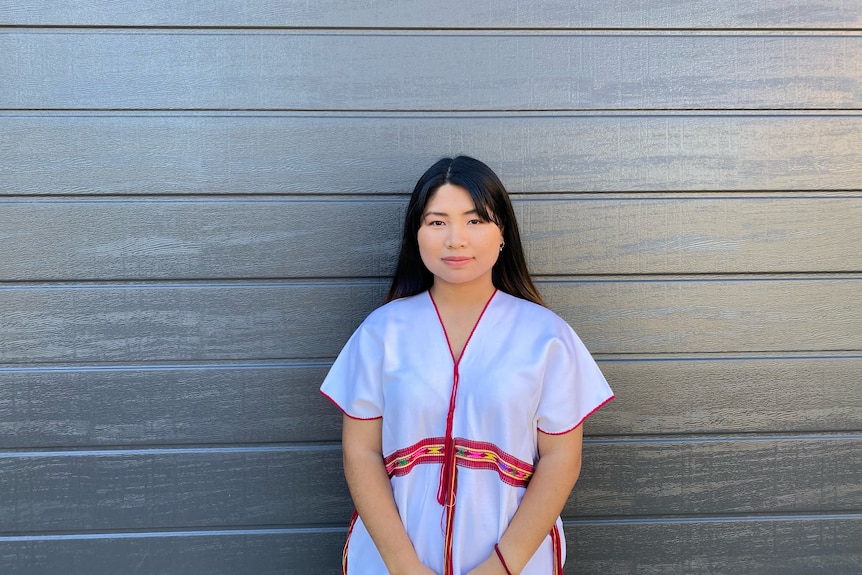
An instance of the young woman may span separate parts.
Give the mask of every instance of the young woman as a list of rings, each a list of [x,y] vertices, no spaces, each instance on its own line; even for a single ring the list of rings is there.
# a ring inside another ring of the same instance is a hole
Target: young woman
[[[471,157],[438,160],[419,180],[408,204],[400,254],[386,304],[373,312],[354,333],[332,367],[320,390],[343,411],[343,446],[345,475],[356,507],[343,557],[343,572],[352,575],[408,574],[427,575],[561,575],[566,550],[559,515],[581,469],[582,421],[614,396],[597,366],[573,330],[544,305],[527,271],[513,209],[502,183],[489,167]]]

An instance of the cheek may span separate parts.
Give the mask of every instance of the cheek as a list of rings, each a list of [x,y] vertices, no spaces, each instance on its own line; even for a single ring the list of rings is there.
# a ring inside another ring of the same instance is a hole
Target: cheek
[[[432,234],[424,233],[421,229],[417,234],[417,241],[420,257],[423,261],[424,264],[430,255],[436,248],[435,247],[434,235]]]
[[[499,248],[500,240],[491,235],[483,237],[481,244],[474,244],[475,251],[475,255],[485,262],[490,263],[496,261],[499,255]]]
[[[422,232],[424,231],[421,228],[417,233],[417,242],[420,253],[426,250],[429,246],[429,239],[427,234]]]

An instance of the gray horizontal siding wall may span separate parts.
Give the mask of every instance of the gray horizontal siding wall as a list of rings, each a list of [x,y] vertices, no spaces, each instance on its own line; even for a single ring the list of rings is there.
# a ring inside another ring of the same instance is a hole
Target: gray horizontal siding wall
[[[349,333],[381,300],[392,267],[406,195],[422,170],[441,155],[468,153],[489,162],[512,191],[531,265],[549,305],[572,324],[598,359],[619,397],[586,424],[585,469],[562,515],[569,542],[567,573],[858,573],[862,566],[862,171],[862,7],[842,0],[790,1],[505,2],[483,5],[467,2],[147,2],[0,2],[0,396],[0,572],[16,574],[337,574],[351,505],[340,470],[340,413],[317,395],[318,384]]]

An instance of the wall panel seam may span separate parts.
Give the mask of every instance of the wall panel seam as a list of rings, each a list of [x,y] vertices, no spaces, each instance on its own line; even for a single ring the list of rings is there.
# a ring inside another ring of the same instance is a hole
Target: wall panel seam
[[[107,34],[179,34],[245,35],[262,34],[364,36],[577,36],[697,36],[794,36],[853,37],[862,35],[862,27],[626,27],[437,27],[427,26],[423,27],[303,26],[252,26],[170,25],[27,24],[16,23],[12,24],[0,24],[0,34],[8,32],[34,33]]]

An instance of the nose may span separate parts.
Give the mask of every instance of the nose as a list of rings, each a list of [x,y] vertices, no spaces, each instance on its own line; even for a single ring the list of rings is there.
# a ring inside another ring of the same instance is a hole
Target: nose
[[[454,248],[464,247],[466,244],[466,236],[461,226],[455,225],[448,226],[447,247]]]

